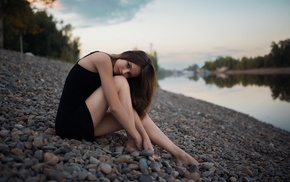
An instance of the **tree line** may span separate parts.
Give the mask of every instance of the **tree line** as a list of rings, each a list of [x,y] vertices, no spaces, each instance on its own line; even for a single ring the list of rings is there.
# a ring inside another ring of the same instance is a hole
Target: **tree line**
[[[79,58],[80,48],[80,42],[79,37],[72,37],[72,31],[73,27],[69,24],[64,24],[63,21],[57,22],[53,16],[47,13],[46,9],[51,6],[54,0],[0,0],[0,48],[23,52],[30,52],[35,55],[70,62],[74,62]],[[40,1],[46,8],[42,9],[36,8],[33,4]]]
[[[248,57],[243,57],[240,59],[236,59],[232,57],[228,56],[222,57],[224,56],[221,56],[212,61],[210,60],[205,62],[204,66],[202,66],[202,69],[211,70],[215,70],[220,68],[225,67],[230,70],[243,70],[250,69],[267,68],[271,68],[290,67],[290,39],[286,39],[286,40],[279,41],[279,43],[272,42],[271,46],[271,50],[270,53],[264,56],[260,56],[247,58]],[[196,70],[196,66],[192,66],[187,69],[191,70],[195,68]]]

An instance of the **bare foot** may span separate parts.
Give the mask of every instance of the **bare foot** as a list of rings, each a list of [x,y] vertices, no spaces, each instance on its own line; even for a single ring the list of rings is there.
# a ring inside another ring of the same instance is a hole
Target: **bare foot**
[[[185,153],[183,153],[178,156],[176,156],[176,160],[177,164],[192,165],[197,165],[198,167],[199,163],[199,162],[194,159],[193,157],[188,154],[184,152]]]
[[[139,151],[135,144],[130,142],[127,142],[125,150],[129,153],[130,153],[134,152]]]

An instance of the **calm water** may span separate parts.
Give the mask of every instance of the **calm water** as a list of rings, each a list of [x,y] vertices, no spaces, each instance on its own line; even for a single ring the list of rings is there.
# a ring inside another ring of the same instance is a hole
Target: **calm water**
[[[270,75],[266,76],[258,75],[240,75],[236,76],[233,76],[222,78],[214,76],[210,76],[205,78],[199,77],[188,77],[184,76],[174,77],[166,77],[158,81],[159,84],[162,89],[176,93],[178,93],[195,98],[213,103],[222,106],[247,114],[261,121],[263,121],[285,130],[290,131],[290,75]]]

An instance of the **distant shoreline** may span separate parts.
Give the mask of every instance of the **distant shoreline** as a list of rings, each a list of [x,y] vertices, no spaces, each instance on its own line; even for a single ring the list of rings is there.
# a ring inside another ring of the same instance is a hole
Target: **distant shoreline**
[[[266,68],[256,69],[240,70],[229,70],[224,72],[224,74],[231,74],[229,75],[238,74],[290,74],[290,67],[285,67],[287,68]]]

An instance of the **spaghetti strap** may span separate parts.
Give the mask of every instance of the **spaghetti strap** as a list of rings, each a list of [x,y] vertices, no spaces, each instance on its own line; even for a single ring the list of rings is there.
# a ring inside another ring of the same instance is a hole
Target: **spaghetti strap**
[[[92,52],[91,52],[78,60],[79,61],[84,58],[88,56],[97,52],[100,52],[98,51],[94,51]]]

